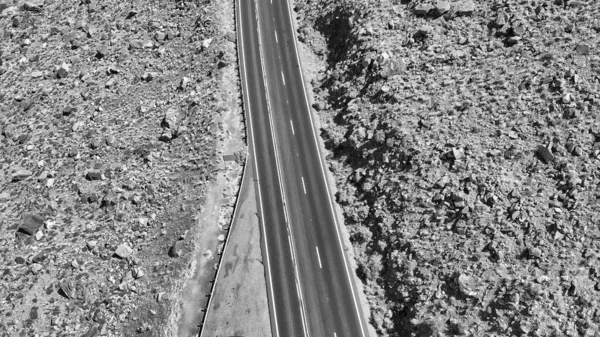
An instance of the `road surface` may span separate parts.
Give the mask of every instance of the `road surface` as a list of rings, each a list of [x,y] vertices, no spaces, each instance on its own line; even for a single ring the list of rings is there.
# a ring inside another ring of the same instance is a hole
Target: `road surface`
[[[245,110],[249,131],[250,163],[256,166],[256,180],[260,219],[263,233],[263,251],[273,335],[279,337],[305,336],[324,337],[368,337],[367,327],[359,301],[352,271],[345,255],[337,221],[333,209],[332,197],[326,182],[324,165],[319,151],[318,140],[307,99],[297,52],[291,18],[292,13],[286,0],[237,0],[236,16],[238,31],[238,46]]]

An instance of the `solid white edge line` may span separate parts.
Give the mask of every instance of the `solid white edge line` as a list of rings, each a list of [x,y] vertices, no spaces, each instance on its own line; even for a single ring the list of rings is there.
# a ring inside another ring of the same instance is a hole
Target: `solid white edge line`
[[[318,246],[314,247],[316,248],[316,251],[317,255],[320,268],[322,269],[322,265],[320,256]]]
[[[275,325],[275,332],[277,337],[280,336],[277,317],[277,312],[274,297],[272,274],[270,268],[271,266],[267,241],[267,233],[264,221],[264,211],[262,205],[263,203],[260,188],[260,181],[256,156],[254,129],[252,126],[252,120],[250,104],[247,104],[248,118],[250,126],[250,134],[252,141],[253,154],[258,188],[259,206],[260,204],[261,221],[263,229],[263,235],[266,255],[268,268],[267,269],[271,291],[271,299],[273,310],[273,318]],[[240,32],[239,58],[243,58],[243,62],[239,62],[243,65],[244,80],[243,83],[246,83],[247,79],[246,64],[246,59],[242,51],[244,50],[243,34],[241,31],[241,19],[242,21],[240,6],[240,0],[238,0],[238,13],[240,22],[239,26]],[[243,85],[246,92],[246,100],[249,100],[249,94],[247,85]]]
[[[304,189],[304,194],[307,194],[306,191],[305,183],[303,177],[301,177],[302,181],[303,191]]]
[[[262,45],[262,36],[260,30],[260,24],[258,2],[254,1],[256,12],[257,29],[259,44],[259,50],[263,80],[265,88],[265,92],[267,103],[267,109],[272,136],[272,140],[274,148],[274,152],[276,161],[276,167],[280,189],[282,194],[282,198],[284,213],[288,234],[291,238],[292,258],[295,274],[295,279],[300,305],[300,310],[304,333],[305,336],[310,336],[308,329],[308,324],[306,319],[303,295],[301,287],[297,263],[296,252],[288,214],[287,205],[285,198],[285,189],[282,178],[283,175],[280,166],[280,160],[278,154],[278,148],[275,130],[272,118],[268,85],[266,74]],[[283,71],[282,74],[283,79]]]
[[[284,85],[286,85],[285,81],[285,77],[284,76],[283,71],[281,71],[281,75],[283,82]]]
[[[291,119],[290,120],[291,129],[293,134],[294,136],[295,134],[293,123]]]
[[[313,136],[319,157],[319,162],[325,184],[328,199],[333,217],[336,227],[336,234],[337,232],[339,246],[341,251],[349,283],[351,288],[353,300],[355,305],[356,312],[358,316],[362,336],[365,337],[365,329],[361,317],[362,317],[355,294],[355,290],[352,276],[350,273],[339,230],[339,226],[333,203],[331,199],[331,193],[328,184],[326,173],[323,166],[323,162],[319,145],[315,130],[316,127],[312,118],[312,111],[310,107],[304,81],[301,63],[296,43],[297,39],[296,33],[293,22],[292,10],[290,6],[290,2],[286,0],[287,3],[288,13],[290,20],[291,29],[294,36],[294,41],[293,45],[296,57],[299,67],[299,71],[301,78],[303,91],[308,112],[312,127]]]

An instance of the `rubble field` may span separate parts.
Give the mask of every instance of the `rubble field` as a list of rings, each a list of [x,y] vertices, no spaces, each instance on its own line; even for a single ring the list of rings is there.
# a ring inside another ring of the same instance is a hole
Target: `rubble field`
[[[599,55],[600,5],[596,1],[536,0],[446,1],[350,0],[335,2],[320,0],[295,0],[299,40],[318,57],[318,73],[311,83],[322,125],[321,132],[329,153],[326,160],[337,181],[336,199],[342,208],[371,312],[370,321],[380,336],[596,336],[600,330],[599,209],[600,120],[599,113],[600,59]]]
[[[235,32],[223,33],[216,18],[220,7],[217,1],[180,1],[0,0],[0,227],[0,336],[159,336],[167,334],[169,319],[180,300],[181,284],[194,256],[197,218],[205,207],[206,194],[214,183],[216,172],[224,168],[222,155],[215,146],[227,137],[221,115],[231,102],[220,84],[223,68],[235,65]],[[234,157],[243,162],[242,152]]]

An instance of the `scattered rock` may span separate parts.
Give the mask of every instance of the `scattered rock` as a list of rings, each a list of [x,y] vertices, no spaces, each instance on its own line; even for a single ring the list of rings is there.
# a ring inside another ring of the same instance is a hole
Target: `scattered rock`
[[[75,299],[77,298],[76,291],[76,283],[71,280],[64,280],[60,282],[60,289],[59,294],[69,299]]]
[[[554,161],[554,156],[547,147],[543,146],[544,145],[539,145],[537,150],[536,153],[541,160],[546,164],[548,164]]]
[[[68,64],[64,63],[60,66],[59,66],[56,72],[57,76],[59,79],[67,77],[69,74],[70,68]]]
[[[40,11],[43,9],[45,2],[45,0],[28,0],[24,2],[23,7],[25,10],[30,11]]]
[[[131,248],[126,244],[122,244],[114,251],[114,255],[119,258],[124,259],[126,259],[130,257],[133,253],[133,249]]]
[[[86,179],[93,181],[94,180],[102,180],[102,177],[103,175],[101,170],[93,169],[91,169],[86,172]]]
[[[469,296],[476,296],[477,292],[474,290],[475,282],[473,278],[464,274],[460,274],[458,277],[457,281],[458,283],[459,289],[464,295]]]
[[[26,179],[32,175],[33,173],[29,170],[24,169],[20,169],[18,170],[12,174],[12,178],[11,181],[14,182],[18,182]]]
[[[588,55],[590,51],[590,47],[586,44],[580,44],[575,47],[575,51],[579,54],[584,55]]]
[[[183,251],[184,242],[182,240],[178,240],[170,247],[169,252],[169,256],[172,257],[179,257],[182,255]]]
[[[413,11],[415,15],[422,16],[426,16],[430,11],[430,10],[434,8],[430,5],[426,3],[424,3],[416,6]]]
[[[33,274],[37,274],[42,270],[42,266],[40,264],[36,263],[35,263],[31,265],[31,270]]]
[[[96,48],[96,52],[95,57],[99,59],[104,58],[107,54],[108,56],[108,47],[105,45],[100,45]]]
[[[468,16],[473,15],[473,14],[475,10],[475,4],[473,1],[469,0],[470,1],[466,1],[463,3],[458,5],[457,12],[458,15]]]
[[[183,115],[180,110],[180,109],[172,107],[168,109],[167,110],[163,118],[162,125],[163,127],[171,129],[175,134],[179,125],[183,119]]]
[[[9,124],[4,128],[3,133],[6,138],[10,140],[15,140],[17,137],[17,126],[13,124]]]
[[[201,44],[202,48],[203,51],[208,49],[210,46],[213,40],[212,38],[208,38],[203,40],[202,40]]]

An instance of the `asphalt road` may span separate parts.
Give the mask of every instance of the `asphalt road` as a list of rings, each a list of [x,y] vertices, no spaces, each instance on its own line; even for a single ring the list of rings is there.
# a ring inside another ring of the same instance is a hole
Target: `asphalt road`
[[[291,10],[285,0],[237,0],[238,40],[245,111],[249,129],[250,158],[256,167],[256,173],[259,209],[263,234],[263,248],[273,335],[282,337],[303,336],[326,337],[368,336],[367,326],[360,308],[352,271],[345,255],[336,217],[333,211],[332,197],[325,180],[325,167],[319,152],[318,140],[310,112],[296,51],[295,38],[290,18]]]

